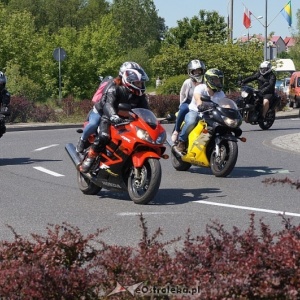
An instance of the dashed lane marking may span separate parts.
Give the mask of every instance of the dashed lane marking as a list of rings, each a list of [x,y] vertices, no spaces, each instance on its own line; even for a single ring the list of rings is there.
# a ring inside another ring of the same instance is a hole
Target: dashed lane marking
[[[59,146],[59,144],[53,144],[48,146],[47,146],[35,149],[34,151],[33,149],[34,152],[39,151],[41,151],[52,147]]]
[[[48,174],[56,177],[63,177],[66,176],[55,172],[54,172],[42,167],[32,167],[37,170]]]

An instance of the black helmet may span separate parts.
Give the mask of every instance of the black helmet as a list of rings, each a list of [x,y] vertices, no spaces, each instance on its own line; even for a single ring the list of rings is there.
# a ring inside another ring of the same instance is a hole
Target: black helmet
[[[221,71],[217,69],[210,69],[208,70],[207,70],[204,76],[204,80],[207,86],[213,90],[214,92],[221,91],[223,87],[224,81],[224,73]]]
[[[0,88],[1,92],[5,87],[6,83],[7,80],[6,77],[2,71],[0,71]]]

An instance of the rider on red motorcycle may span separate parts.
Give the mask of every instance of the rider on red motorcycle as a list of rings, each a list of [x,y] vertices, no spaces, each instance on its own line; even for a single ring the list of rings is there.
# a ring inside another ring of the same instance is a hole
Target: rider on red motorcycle
[[[125,69],[122,78],[118,77],[114,79],[114,83],[107,89],[105,100],[98,102],[95,106],[98,111],[102,114],[100,125],[100,132],[90,149],[87,156],[80,167],[80,171],[83,173],[88,173],[98,155],[103,151],[110,140],[110,124],[118,124],[124,121],[117,115],[117,108],[119,103],[126,103],[130,104],[132,108],[144,108],[149,109],[148,102],[145,93],[145,82],[149,80],[147,75],[141,67]]]

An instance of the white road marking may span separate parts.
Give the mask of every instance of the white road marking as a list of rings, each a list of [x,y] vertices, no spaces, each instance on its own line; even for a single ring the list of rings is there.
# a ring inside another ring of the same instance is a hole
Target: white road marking
[[[266,170],[256,169],[253,171],[261,173],[266,173],[271,174],[269,173],[274,174],[279,173],[283,174],[290,173],[289,170],[283,170],[285,169],[281,170],[274,170],[270,169]]]
[[[47,146],[35,149],[36,150],[32,150],[35,152],[36,151],[41,151],[52,147],[59,146],[59,144],[53,144],[48,146]]]
[[[170,214],[179,214],[175,212],[142,212],[143,215],[153,215]],[[124,212],[122,213],[117,213],[117,215],[122,216],[136,216],[141,214],[141,212]]]
[[[240,209],[245,210],[249,210],[254,211],[263,212],[275,214],[282,214],[290,216],[300,217],[300,214],[298,213],[287,212],[271,210],[267,209],[256,208],[252,207],[242,206],[228,204],[212,202],[208,201],[196,200],[198,201],[193,201],[202,204],[204,204],[218,206],[232,208]]]
[[[42,167],[32,167],[37,170],[48,174],[56,177],[61,177],[66,176],[55,172],[54,172]]]

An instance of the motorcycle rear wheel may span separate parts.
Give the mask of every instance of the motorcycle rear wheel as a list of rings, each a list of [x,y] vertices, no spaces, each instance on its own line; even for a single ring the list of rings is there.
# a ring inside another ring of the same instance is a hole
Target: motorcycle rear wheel
[[[81,190],[83,194],[90,195],[96,195],[101,191],[102,187],[100,187],[91,182],[87,177],[83,176],[81,172],[77,171],[77,181],[79,189]]]
[[[216,157],[216,154],[215,149],[212,153],[210,159],[210,164],[212,172],[216,177],[225,177],[229,175],[235,166],[237,160],[238,154],[238,147],[236,142],[232,141],[222,141],[220,145],[220,157]]]
[[[270,128],[273,124],[275,120],[275,110],[269,110],[266,115],[266,117],[264,121],[258,123],[260,128],[263,130],[266,130]]]
[[[132,201],[136,204],[142,204],[144,205],[149,203],[155,196],[160,186],[162,173],[160,161],[157,159],[150,158],[146,160],[141,170],[141,179],[139,180],[134,178],[134,172],[132,171],[128,179],[128,193]]]
[[[180,157],[179,159],[176,155],[173,154],[175,153],[171,152],[171,161],[174,168],[178,171],[187,171],[191,166],[191,164],[187,162],[182,161]]]

